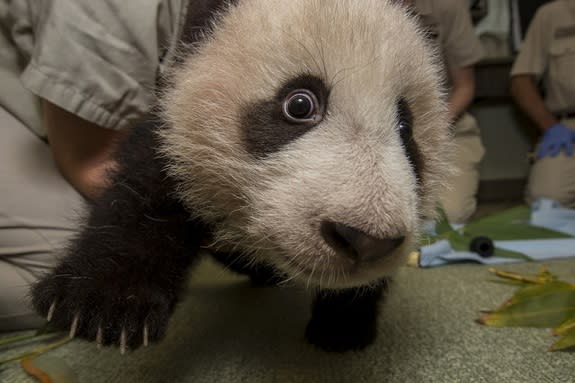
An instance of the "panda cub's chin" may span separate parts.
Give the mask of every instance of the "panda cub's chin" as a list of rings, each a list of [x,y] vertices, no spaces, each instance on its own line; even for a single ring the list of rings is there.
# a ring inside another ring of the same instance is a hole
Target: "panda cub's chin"
[[[345,289],[355,287],[368,287],[382,279],[393,274],[406,255],[404,252],[399,251],[386,259],[367,264],[355,264],[347,262],[328,262],[318,263],[310,262],[310,266],[292,267],[289,262],[283,264],[278,264],[278,268],[284,271],[287,275],[287,280],[293,280],[296,284],[308,287],[315,287],[329,289]]]
[[[402,264],[413,247],[414,235],[410,234],[405,237],[401,236],[389,239],[379,239],[347,227],[336,228],[330,224],[322,225],[321,235],[314,235],[313,241],[308,238],[302,238],[299,244],[295,242],[290,246],[286,244],[285,237],[282,244],[275,243],[269,247],[275,249],[252,253],[251,257],[255,263],[262,263],[270,265],[281,273],[283,282],[292,284],[329,289],[342,289],[356,287],[368,287],[389,276]]]

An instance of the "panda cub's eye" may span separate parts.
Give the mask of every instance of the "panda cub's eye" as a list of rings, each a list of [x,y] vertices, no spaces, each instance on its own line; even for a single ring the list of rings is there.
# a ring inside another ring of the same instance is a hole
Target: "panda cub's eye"
[[[298,89],[289,93],[285,99],[283,105],[283,114],[288,121],[296,123],[301,123],[314,122],[317,120],[319,107],[317,98],[314,93],[306,89]]]
[[[402,98],[398,102],[397,108],[398,110],[398,127],[401,139],[404,144],[407,144],[412,137],[413,131],[413,116],[408,104],[406,100]]]

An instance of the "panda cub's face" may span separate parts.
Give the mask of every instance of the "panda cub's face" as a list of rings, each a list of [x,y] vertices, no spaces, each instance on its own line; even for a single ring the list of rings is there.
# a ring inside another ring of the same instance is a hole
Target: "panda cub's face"
[[[214,248],[233,248],[256,260],[271,263],[294,279],[333,289],[367,284],[390,273],[416,244],[421,216],[431,216],[447,168],[446,154],[449,150],[448,122],[434,54],[406,11],[386,0],[242,0],[240,7],[232,7],[220,17],[202,46],[173,72],[172,85],[162,99],[167,128],[163,133],[163,150],[171,159],[170,173],[180,182],[178,193],[192,213],[214,227]]]

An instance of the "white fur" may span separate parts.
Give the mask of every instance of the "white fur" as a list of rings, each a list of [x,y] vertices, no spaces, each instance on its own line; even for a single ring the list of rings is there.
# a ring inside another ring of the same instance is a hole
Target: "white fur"
[[[326,287],[342,287],[364,285],[390,273],[417,243],[418,227],[422,216],[433,216],[437,199],[449,168],[450,137],[436,57],[416,25],[403,8],[384,0],[241,0],[239,5],[222,14],[199,50],[174,71],[171,85],[163,98],[164,115],[168,126],[163,137],[165,154],[170,157],[170,172],[181,182],[178,193],[192,212],[208,222],[218,222],[215,246],[233,246],[257,260],[270,262],[298,280]],[[245,150],[239,116],[245,106],[273,98],[284,81],[303,73],[310,73],[321,78],[332,88],[327,115],[319,125],[268,158],[258,159]],[[394,254],[375,264],[358,266],[337,255],[320,237],[319,223],[325,219],[344,223],[378,237],[406,236],[406,241]],[[407,99],[414,116],[414,134],[424,164],[420,199],[417,193],[415,175],[402,147],[397,128],[396,106],[399,96]]]

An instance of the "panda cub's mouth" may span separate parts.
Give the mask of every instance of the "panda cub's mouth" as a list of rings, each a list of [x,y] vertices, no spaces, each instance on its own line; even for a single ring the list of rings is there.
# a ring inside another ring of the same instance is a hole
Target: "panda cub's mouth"
[[[407,240],[405,236],[376,237],[356,228],[337,222],[324,220],[319,223],[316,246],[305,257],[299,256],[280,266],[288,275],[288,280],[297,280],[301,282],[310,283],[329,288],[344,288],[369,284],[376,281],[395,269],[402,257]]]

